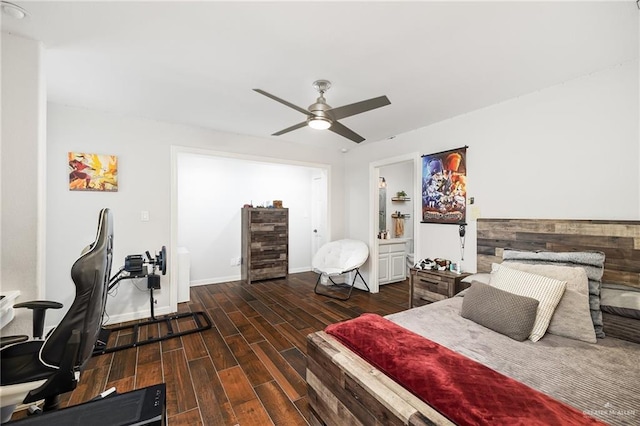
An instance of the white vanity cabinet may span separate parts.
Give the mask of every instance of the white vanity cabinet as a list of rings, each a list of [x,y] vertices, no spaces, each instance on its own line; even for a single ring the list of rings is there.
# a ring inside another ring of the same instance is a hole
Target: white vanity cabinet
[[[380,285],[385,284],[402,281],[406,279],[407,264],[406,263],[406,239],[390,239],[388,240],[378,240],[378,251],[379,255],[378,264],[378,280]]]

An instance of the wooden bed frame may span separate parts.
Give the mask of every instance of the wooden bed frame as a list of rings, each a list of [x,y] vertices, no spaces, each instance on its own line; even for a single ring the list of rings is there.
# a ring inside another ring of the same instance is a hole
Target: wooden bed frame
[[[390,425],[450,425],[454,424],[431,407],[354,353],[325,332],[320,331],[307,336],[307,368],[306,375],[311,425],[373,425],[377,426]]]
[[[307,382],[311,425],[452,425],[449,420],[330,336],[322,331],[308,335],[307,340]],[[503,249],[566,251],[602,251],[606,255],[603,282],[622,284],[640,288],[640,221],[564,220],[534,219],[479,219],[477,223],[477,272],[490,272],[492,262],[501,262]],[[606,334],[608,315],[604,315]]]

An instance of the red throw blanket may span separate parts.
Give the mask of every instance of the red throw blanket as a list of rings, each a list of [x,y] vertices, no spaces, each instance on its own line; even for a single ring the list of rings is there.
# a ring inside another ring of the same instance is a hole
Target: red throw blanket
[[[586,425],[605,424],[569,406],[460,354],[427,339],[375,314],[364,314],[357,318],[328,326],[325,331],[356,353],[454,422],[460,425]]]

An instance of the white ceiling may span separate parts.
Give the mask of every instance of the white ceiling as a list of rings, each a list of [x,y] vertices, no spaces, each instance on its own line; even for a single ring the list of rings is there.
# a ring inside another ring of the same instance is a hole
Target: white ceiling
[[[386,94],[393,104],[340,121],[369,141],[377,141],[638,58],[639,12],[634,0],[614,2],[278,2],[117,2],[12,1],[29,11],[29,16],[21,21],[2,15],[2,30],[44,42],[48,95],[53,102],[205,127],[223,131],[263,137],[304,120],[304,115],[250,90],[258,87],[305,109],[318,96],[310,84],[318,78],[330,79],[334,85],[326,94],[327,102],[335,107]],[[330,132],[303,128],[276,138],[306,144],[319,144],[335,149],[354,147],[354,143]]]

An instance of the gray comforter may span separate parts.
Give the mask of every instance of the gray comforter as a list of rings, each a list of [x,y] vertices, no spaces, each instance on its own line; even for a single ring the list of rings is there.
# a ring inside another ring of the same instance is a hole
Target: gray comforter
[[[595,417],[614,425],[640,425],[640,345],[612,338],[598,339],[597,345],[548,334],[536,343],[530,341],[518,342],[461,317],[459,313],[463,299],[459,296],[436,303],[390,315],[386,318],[429,339],[469,357]]]

